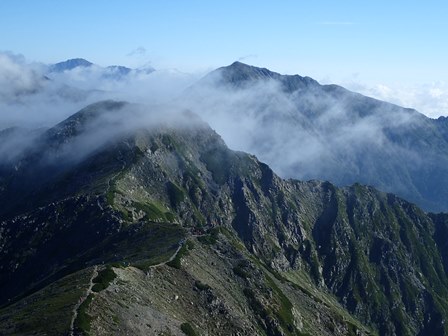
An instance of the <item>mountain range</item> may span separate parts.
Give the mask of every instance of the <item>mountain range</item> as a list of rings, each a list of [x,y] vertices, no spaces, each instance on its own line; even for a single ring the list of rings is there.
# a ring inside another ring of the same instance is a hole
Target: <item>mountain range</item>
[[[431,119],[412,109],[404,108],[355,93],[336,85],[322,85],[308,77],[283,75],[264,69],[236,62],[229,66],[221,68],[209,74],[187,92],[192,110],[199,106],[205,112],[201,114],[224,138],[231,147],[252,153],[273,167],[275,171],[285,178],[328,180],[340,186],[360,183],[373,186],[383,191],[394,193],[417,204],[428,211],[448,211],[448,125],[445,117]]]
[[[48,129],[29,130],[16,128],[0,131],[0,288],[0,334],[10,335],[208,335],[443,335],[447,333],[448,301],[447,214],[431,214],[398,196],[355,182],[368,183],[387,191],[391,190],[428,209],[445,209],[444,189],[447,131],[446,118],[431,120],[415,111],[365,97],[336,86],[323,86],[310,78],[284,75],[236,62],[205,77],[170,105],[141,105],[109,100],[92,104]],[[219,122],[224,114],[230,121],[235,139],[254,151],[255,155],[229,149],[223,139],[205,121],[219,132]],[[257,156],[277,167],[288,179],[281,178]],[[315,174],[331,174],[333,183],[316,180]],[[303,176],[315,178],[308,181],[290,178]]]
[[[98,66],[91,62],[81,58],[76,58],[49,65],[48,68],[49,73],[62,73],[66,71],[71,71],[75,69],[95,69],[104,72],[103,77],[107,79],[112,79],[119,80],[124,78],[134,71],[137,74],[141,73],[145,74],[149,74],[156,70],[151,67],[147,67],[139,69],[132,69],[128,67],[118,65],[114,65],[105,67]]]

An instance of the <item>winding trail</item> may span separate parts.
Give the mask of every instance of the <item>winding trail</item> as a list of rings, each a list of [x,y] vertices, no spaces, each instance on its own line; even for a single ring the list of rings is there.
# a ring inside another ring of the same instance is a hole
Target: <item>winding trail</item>
[[[98,276],[98,267],[96,264],[93,269],[92,275],[89,281],[89,286],[84,296],[81,297],[78,302],[74,307],[72,311],[73,316],[70,325],[70,329],[69,336],[74,336],[74,324],[76,319],[78,315],[78,310],[82,303],[86,300],[89,295],[93,293],[92,289],[94,284],[92,280]]]
[[[152,265],[148,267],[150,268],[155,268],[166,264],[174,260],[179,252],[180,250],[186,242],[186,240],[184,237],[179,243],[179,245],[175,252],[169,259],[158,264]]]
[[[109,178],[107,182],[107,186],[105,190],[105,195],[107,195],[112,187],[112,185],[118,177],[123,171],[126,167],[126,163],[124,160],[120,159],[122,166],[119,171]],[[104,209],[100,202],[100,200],[101,199],[97,198],[97,204],[101,211],[104,211]]]
[[[70,325],[70,330],[68,334],[70,336],[75,336],[74,331],[74,324],[78,315],[79,308],[82,304],[87,298],[91,294],[96,294],[92,290],[94,285],[93,281],[98,275],[98,267],[99,266],[95,265],[91,276],[89,281],[89,285],[85,293],[79,300],[72,310],[72,317]],[[179,245],[173,255],[167,260],[157,264],[149,266],[150,269],[158,267],[166,264],[174,260],[177,256],[181,249],[186,243],[186,237],[177,244]]]

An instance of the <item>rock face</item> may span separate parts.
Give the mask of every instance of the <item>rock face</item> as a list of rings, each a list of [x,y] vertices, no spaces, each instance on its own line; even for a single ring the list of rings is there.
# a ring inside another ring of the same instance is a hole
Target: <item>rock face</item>
[[[397,335],[442,335],[446,333],[445,320],[448,316],[448,292],[446,240],[448,221],[445,215],[430,215],[400,198],[357,184],[341,189],[328,182],[283,180],[254,156],[228,149],[220,137],[206,125],[189,114],[178,114],[177,126],[164,122],[136,122],[132,128],[122,122],[140,117],[131,104],[104,102],[90,106],[43,134],[14,161],[3,165],[1,170],[0,277],[1,294],[0,333],[26,333],[31,330],[51,334],[48,321],[58,320],[56,333],[69,333],[72,318],[73,332],[98,335],[123,334],[181,334],[352,335],[366,334]],[[101,134],[101,141],[87,149],[80,146],[94,134]],[[98,131],[108,129],[108,137]]]
[[[414,110],[401,107],[357,94],[336,85],[321,85],[313,79],[296,75],[283,75],[261,68],[236,62],[212,72],[190,90],[184,99],[193,101],[192,107],[204,106],[204,118],[210,121],[230,146],[252,153],[268,164],[283,177],[294,178],[302,180],[314,179],[327,180],[339,186],[344,186],[359,183],[370,185],[387,192],[391,192],[415,203],[427,211],[448,211],[448,173],[445,168],[448,163],[447,123],[444,117],[437,120],[430,119]]]

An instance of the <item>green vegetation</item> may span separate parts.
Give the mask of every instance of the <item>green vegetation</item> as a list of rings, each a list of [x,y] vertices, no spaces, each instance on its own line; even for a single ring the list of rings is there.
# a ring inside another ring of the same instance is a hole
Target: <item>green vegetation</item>
[[[189,323],[186,322],[181,324],[181,329],[184,333],[185,335],[190,336],[198,336],[198,335],[193,328]]]
[[[220,150],[214,149],[216,150],[211,150],[201,156],[200,158],[205,164],[207,168],[212,174],[214,181],[220,185],[224,184],[227,180],[231,166],[231,163],[233,158],[230,151],[221,149]]]
[[[188,248],[186,244],[184,244],[180,249],[179,251],[173,260],[167,263],[167,265],[174,268],[179,269],[181,268],[181,263],[182,257],[188,254]]]
[[[209,285],[205,284],[198,280],[196,280],[194,284],[194,285],[198,290],[202,291],[207,290],[211,288]]]
[[[112,266],[107,266],[107,268],[99,272],[98,276],[97,277],[93,279],[94,286],[92,287],[92,291],[97,292],[99,292],[107,288],[109,285],[116,277],[117,276],[111,267]]]
[[[200,236],[197,238],[199,242],[205,245],[212,245],[216,243],[217,242],[216,238],[211,235],[207,235],[209,234],[202,236]]]
[[[187,162],[184,167],[185,171],[183,177],[184,185],[188,186],[188,195],[190,199],[195,206],[199,206],[202,194],[206,193],[206,187],[204,181],[199,178],[198,175],[200,172],[196,166],[193,163]]]
[[[169,212],[165,212],[164,215],[167,221],[171,223],[175,222],[175,215]]]
[[[198,237],[198,241],[203,244],[206,245],[211,245],[216,244],[220,230],[221,229],[217,227],[209,230],[208,234],[203,236]]]
[[[89,335],[90,331],[92,318],[87,312],[88,309],[92,301],[94,296],[90,293],[89,295],[79,307],[78,309],[78,313],[77,317],[74,322],[75,330],[85,335]]]
[[[78,301],[81,296],[85,294],[85,290],[91,275],[90,269],[74,273],[59,280],[23,299],[13,304],[0,309],[0,335],[30,335],[35,334],[53,336],[63,335],[67,332],[72,316],[72,309]]]
[[[174,150],[176,146],[174,140],[171,136],[167,134],[163,134],[161,137],[161,141],[162,143],[166,148],[170,150]]]
[[[250,274],[245,270],[246,266],[246,261],[240,261],[233,269],[234,274],[244,279],[246,279],[250,278]]]
[[[138,268],[145,272],[152,266],[166,262],[173,254],[177,248],[175,246],[171,246],[169,250],[163,253],[156,254],[150,258],[138,261],[133,263],[133,266]],[[181,258],[187,254],[188,250],[192,250],[194,247],[194,243],[188,239],[183,246],[179,251],[177,255],[172,261],[167,263],[167,265],[175,268],[180,269],[181,265]]]
[[[219,227],[219,232],[223,234],[228,240],[235,249],[241,252],[247,251],[246,247],[233,231],[231,231],[228,229],[224,227]]]
[[[195,245],[193,241],[189,239],[189,240],[186,241],[187,249],[190,250],[194,249]]]
[[[143,271],[143,272],[147,272],[151,266],[156,265],[163,263],[168,259],[171,257],[175,250],[174,248],[173,248],[159,255],[154,255],[154,256],[147,259],[139,260],[135,262],[132,263],[132,267],[133,266]]]
[[[143,211],[147,220],[156,221],[168,221],[166,214],[162,208],[154,203],[148,203],[132,202],[132,206],[138,211]]]
[[[107,191],[106,196],[106,200],[109,205],[114,206],[114,203],[115,193],[113,189],[114,188],[109,188]]]
[[[436,333],[436,328],[448,315],[448,294],[446,238],[434,232],[434,223],[426,214],[396,197],[376,192],[360,185],[340,189],[328,183],[281,181],[266,165],[258,164],[254,157],[232,152],[209,135],[184,133],[178,137],[171,131],[162,136],[155,131],[149,137],[144,133],[139,141],[140,150],[134,148],[134,138],[129,136],[103,155],[106,164],[96,160],[89,168],[73,174],[69,180],[60,179],[78,194],[64,194],[68,199],[47,207],[44,198],[40,209],[32,209],[33,204],[39,204],[32,196],[60,189],[31,190],[24,200],[29,206],[26,215],[18,217],[21,225],[8,220],[1,226],[7,236],[6,271],[13,271],[8,265],[17,266],[17,273],[11,272],[11,279],[3,291],[31,289],[48,274],[54,275],[47,283],[87,265],[116,262],[135,265],[145,271],[151,266],[173,259],[168,265],[176,269],[185,268],[181,272],[163,267],[152,273],[152,281],[167,280],[177,290],[179,273],[191,279],[182,284],[197,297],[201,290],[200,300],[220,295],[231,311],[237,303],[245,311],[254,310],[241,318],[256,319],[268,334],[298,335],[294,322],[303,324],[303,330],[313,334],[318,323],[322,322],[322,328],[334,333],[346,328],[348,334],[356,334],[358,329],[367,330],[349,312],[366,323],[383,330],[394,330],[399,334]],[[39,306],[32,300],[23,301],[21,308],[10,304],[18,313],[7,317],[22,328],[18,333],[27,334],[38,324],[31,313],[39,310],[60,335],[69,322],[69,313],[81,295],[75,287],[50,295],[40,296]],[[86,201],[78,201],[83,195],[74,183],[80,180],[93,181],[106,194],[97,207],[95,198],[85,195]],[[94,277],[92,291],[104,291],[117,278],[113,268],[109,266]],[[76,324],[78,332],[89,333],[91,319],[88,313],[92,295],[80,307]],[[189,240],[183,243],[186,231],[201,233],[216,223],[226,223],[231,230],[221,227],[208,230],[206,235],[198,236],[196,246]],[[54,250],[53,257],[42,263],[36,259]],[[155,161],[146,150],[150,145],[153,151],[161,147]],[[196,333],[187,322],[182,329],[187,335]],[[100,211],[105,200],[116,209]],[[128,223],[123,224],[114,215],[119,211]],[[188,269],[182,262],[193,248],[190,256]],[[182,299],[172,311],[186,308]],[[17,199],[17,209],[12,202],[11,214],[20,210]],[[57,201],[61,192],[47,197]],[[54,321],[59,308],[62,321]],[[190,319],[202,324],[203,316]],[[323,317],[318,322],[313,320],[319,313]],[[98,303],[107,295],[97,295]],[[272,268],[290,270],[282,273]],[[118,305],[132,305],[128,300]],[[424,325],[429,318],[434,325]],[[438,236],[440,240],[437,245],[433,238]],[[119,270],[125,274],[133,269]],[[78,287],[86,289],[85,282]],[[205,310],[193,309],[202,314]],[[176,221],[182,225],[168,224]],[[144,279],[139,271],[139,281]]]
[[[276,272],[272,273],[279,281],[286,282],[296,290],[299,290],[318,303],[324,304],[325,306],[330,307],[338,321],[342,324],[346,324],[349,329],[349,331],[359,329],[363,330],[369,334],[375,334],[374,330],[367,329],[346,310],[338,301],[336,297],[329,293],[324,292],[317,289],[314,282],[306,272],[296,270],[296,271],[285,272],[281,274]],[[348,335],[351,335],[350,331]]]
[[[279,301],[278,308],[274,309],[274,313],[277,317],[283,329],[287,334],[294,333],[296,329],[294,325],[294,318],[292,312],[293,305],[280,289],[275,283],[274,280],[267,275],[265,275],[267,283],[274,291]]]
[[[174,183],[170,181],[167,184],[167,190],[169,199],[172,207],[177,208],[185,198],[185,194],[181,188]]]
[[[157,222],[164,222],[173,223],[176,218],[171,212],[165,210],[162,206],[155,203],[151,203],[149,202],[145,203],[137,202],[132,202],[132,206],[138,211],[144,212],[146,220]]]
[[[202,213],[201,213],[195,205],[193,205],[191,209],[192,209],[194,216],[195,221],[197,226],[200,227],[204,226],[206,222],[206,220]]]
[[[115,206],[115,194],[119,194],[124,195],[123,192],[120,191],[117,186],[117,182],[124,176],[126,172],[129,168],[128,168],[124,170],[120,171],[116,177],[106,182],[108,185],[106,195],[106,199],[107,203],[113,207]]]
[[[269,312],[265,307],[258,299],[255,293],[251,288],[247,287],[243,289],[243,293],[245,296],[248,302],[250,307],[255,314],[255,316],[263,321],[262,324],[264,329],[268,328],[267,329],[268,334],[276,335],[277,334],[274,330],[270,330],[271,326],[267,324],[266,323],[269,317]]]
[[[179,243],[184,237],[184,231],[179,225],[168,223],[146,222],[139,222],[124,227],[121,231],[112,235],[97,245],[83,257],[87,260],[97,260],[108,264],[117,262],[125,266],[133,265],[140,268],[145,272],[149,265],[160,263],[165,261],[171,257],[177,248]]]

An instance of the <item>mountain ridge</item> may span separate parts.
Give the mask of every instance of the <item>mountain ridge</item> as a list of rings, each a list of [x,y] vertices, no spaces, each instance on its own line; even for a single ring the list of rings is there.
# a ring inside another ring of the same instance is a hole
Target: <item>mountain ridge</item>
[[[61,72],[69,70],[72,70],[78,67],[90,67],[94,65],[93,63],[82,58],[72,58],[74,59],[70,59],[53,64],[49,67],[50,72]]]
[[[52,293],[67,307],[75,307],[78,294],[62,295],[77,271],[87,283],[92,266],[99,265],[99,274],[113,273],[117,277],[105,283],[78,314],[91,322],[75,322],[77,332],[97,334],[103,329],[112,334],[147,334],[146,320],[161,332],[164,328],[177,335],[189,324],[191,328],[221,334],[228,332],[246,332],[270,335],[333,334],[430,335],[447,333],[443,322],[448,314],[448,306],[443,298],[448,296],[447,264],[442,237],[448,223],[444,215],[429,216],[415,206],[395,196],[358,184],[341,189],[328,182],[283,180],[253,155],[229,150],[219,135],[202,122],[186,124],[137,127],[120,133],[101,147],[69,166],[57,166],[52,179],[30,191],[30,208],[1,218],[0,258],[2,295],[0,303],[8,305],[0,311],[0,324],[5,330],[19,332],[31,326],[47,332],[46,326],[34,320],[24,309],[31,293],[35,299],[33,304],[45,308],[41,314],[51,317],[54,304],[47,305]],[[116,102],[103,102],[89,107],[73,119],[92,109],[115,110],[128,117],[127,105]],[[58,331],[65,333],[70,324],[71,310],[58,317]],[[12,189],[3,189],[2,204],[14,203]],[[83,127],[74,137],[68,136],[66,141],[73,142],[84,135]],[[167,265],[162,262],[171,258],[177,249],[180,253]],[[22,321],[18,325],[12,316]],[[95,124],[90,117],[86,122]]]
[[[104,78],[109,79],[120,79],[125,77],[133,72],[148,74],[155,71],[155,68],[149,67],[134,69],[125,66],[119,65],[111,65],[104,67],[99,66],[85,59],[81,58],[73,58],[53,64],[49,65],[48,68],[49,73],[62,73],[66,71],[70,71],[79,68],[92,68],[96,67],[104,71]]]
[[[223,75],[222,84],[229,82],[234,85],[238,86],[245,82],[249,82],[255,80],[268,80],[272,79],[277,80],[282,79],[282,76],[286,76],[287,80],[283,81],[285,82],[289,81],[297,85],[296,83],[300,83],[304,85],[314,85],[319,83],[310,77],[307,76],[303,77],[299,75],[282,75],[276,72],[274,72],[268,69],[249,65],[238,61],[237,61],[228,66],[221,67],[209,73],[206,77],[210,76]],[[297,90],[296,86],[284,88],[291,90]]]
[[[430,119],[413,109],[403,107],[361,95],[336,85],[321,85],[309,77],[283,75],[237,62],[229,66],[220,68],[207,75],[189,90],[183,99],[190,100],[193,109],[198,106],[205,112],[202,117],[221,133],[231,147],[253,153],[273,167],[282,177],[306,180],[312,179],[329,180],[340,186],[349,185],[358,182],[376,187],[387,192],[392,192],[416,203],[428,211],[447,211],[448,189],[443,187],[448,181],[448,173],[444,167],[448,164],[448,138],[444,118]]]

